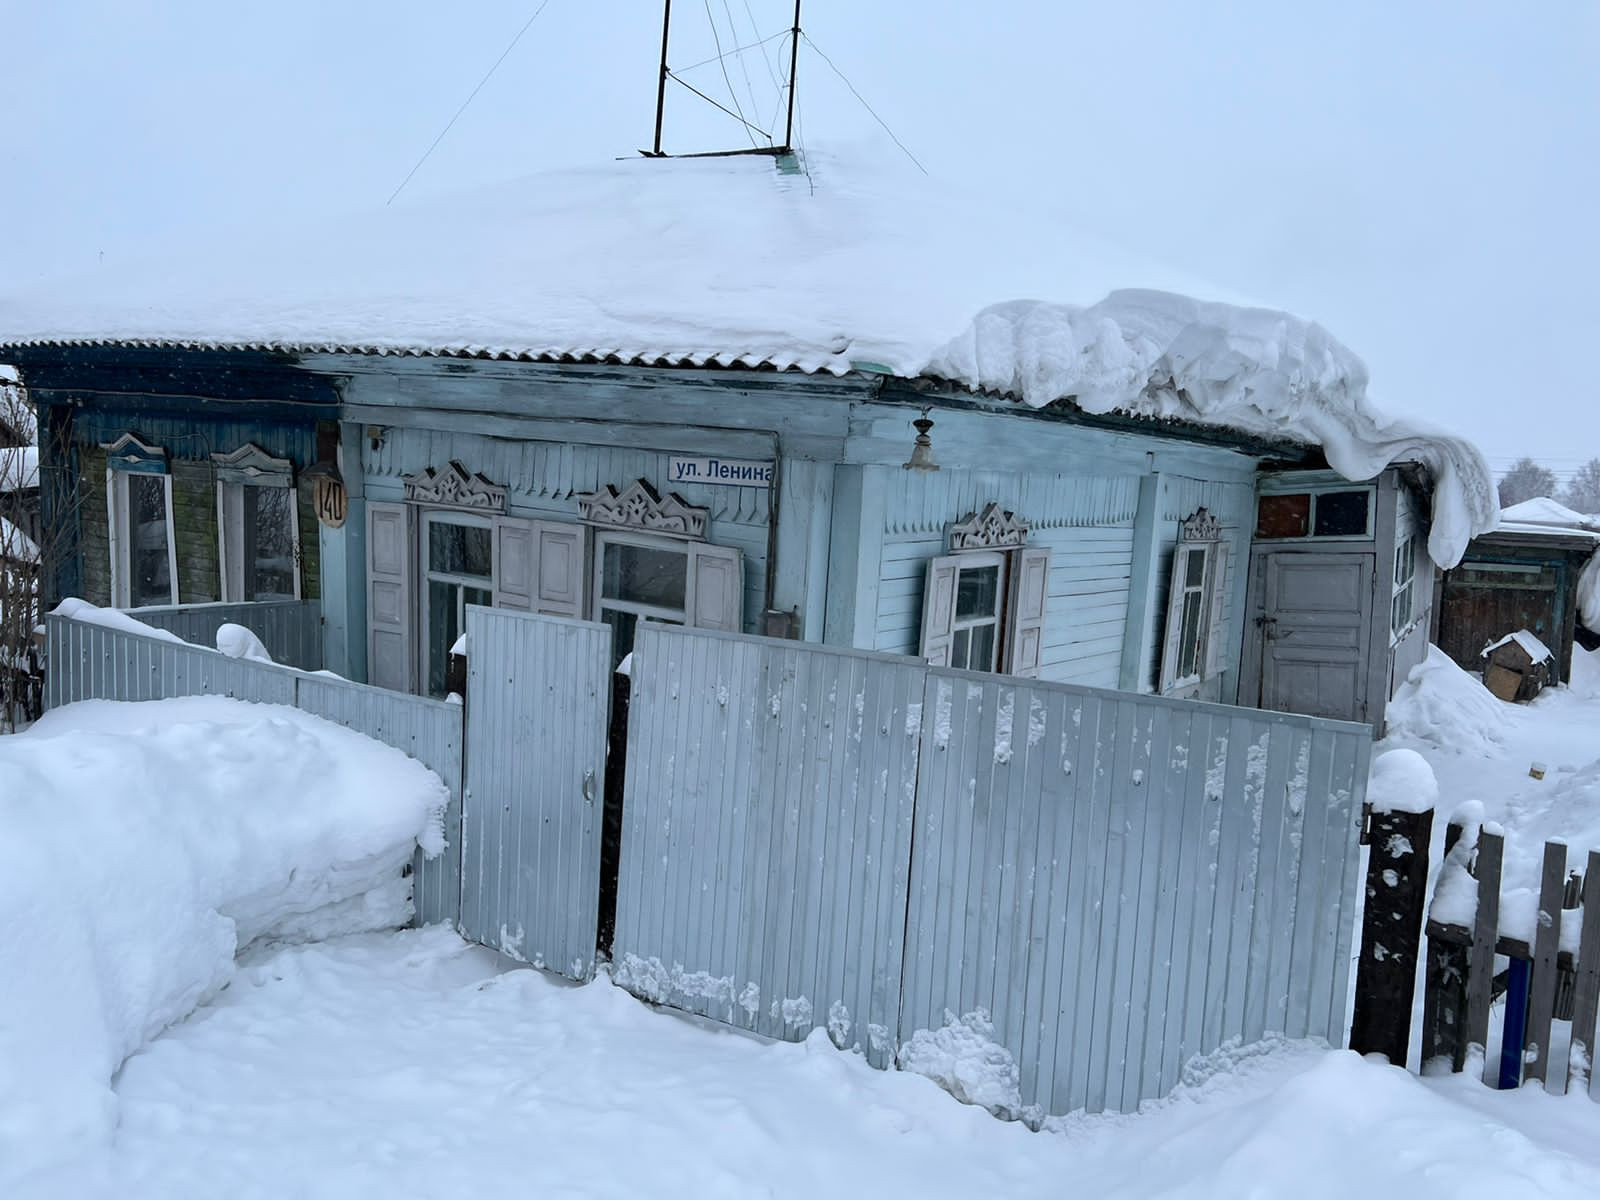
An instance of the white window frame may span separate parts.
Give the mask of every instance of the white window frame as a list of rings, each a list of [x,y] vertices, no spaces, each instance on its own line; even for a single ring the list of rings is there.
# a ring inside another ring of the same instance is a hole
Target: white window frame
[[[1003,552],[961,551],[954,555],[958,562],[955,590],[956,615],[951,621],[951,667],[994,674],[1004,660],[1009,643],[1007,601],[1011,554]],[[977,619],[962,620],[959,615],[960,577],[967,572],[981,570],[992,566],[998,569],[993,612]],[[963,668],[954,663],[955,636],[964,630],[968,632],[968,646],[970,651],[971,630],[992,624],[994,631],[990,662],[986,665],[967,665]]]
[[[948,554],[928,560],[925,576],[922,621],[917,654],[932,665],[951,666],[957,632],[992,623],[996,629],[990,665],[965,669],[1038,678],[1042,665],[1044,626],[1048,614],[1050,550],[1028,544],[1029,524],[991,500],[984,508],[952,526],[947,533]],[[993,620],[956,620],[962,572],[998,566],[996,605]],[[948,593],[941,581],[949,578]]]
[[[468,587],[490,592],[492,606],[495,589],[495,557],[494,516],[456,508],[417,506],[413,558],[415,564],[416,630],[413,638],[417,687],[420,694],[427,694],[429,641],[431,626],[430,583],[435,581],[464,588]],[[435,523],[486,529],[490,532],[490,573],[486,578],[432,570],[429,555],[429,529]],[[456,595],[456,614],[458,631],[465,632],[465,595],[458,591]]]
[[[132,566],[129,556],[133,543],[128,479],[134,475],[160,478],[163,485],[169,585],[168,605],[179,604],[179,594],[172,481],[165,450],[144,443],[132,434],[125,434],[114,443],[102,447],[107,451],[106,477],[108,532],[112,606],[124,609],[132,607]]]
[[[689,614],[693,611],[692,553],[694,544],[677,537],[632,532],[621,529],[595,529],[593,539],[591,590],[591,620],[604,622],[603,610],[628,612],[640,619],[648,619],[681,626],[691,625]],[[685,577],[685,603],[681,610],[631,601],[608,599],[604,596],[604,555],[607,545],[626,545],[674,553],[683,557]]]
[[[302,563],[297,494],[294,489],[292,464],[287,459],[274,459],[252,443],[233,452],[212,456],[218,478],[216,489],[220,594],[223,602],[245,602],[244,589],[245,566],[241,556],[235,564],[230,550],[244,545],[243,523],[244,489],[248,487],[288,489],[290,493],[289,509],[293,568],[292,573],[293,599],[302,599]]]
[[[1414,623],[1416,611],[1416,536],[1408,533],[1396,546],[1394,556],[1390,613],[1390,643],[1397,642]],[[1403,619],[1397,621],[1397,606],[1403,595],[1405,599],[1405,611]],[[1407,572],[1403,580],[1400,574],[1402,562],[1407,566]]]
[[[1202,507],[1182,523],[1169,572],[1169,589],[1161,652],[1159,693],[1168,694],[1194,688],[1221,673],[1224,663],[1216,635],[1219,615],[1225,615],[1227,546],[1220,523]],[[1181,676],[1177,674],[1183,647],[1183,622],[1188,595],[1198,593],[1194,670]],[[1196,552],[1202,555],[1200,582],[1192,585],[1187,582],[1187,559]]]

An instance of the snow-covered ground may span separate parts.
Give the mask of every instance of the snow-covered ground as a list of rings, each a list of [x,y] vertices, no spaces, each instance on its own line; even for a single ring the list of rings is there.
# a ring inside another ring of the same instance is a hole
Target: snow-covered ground
[[[320,937],[396,926],[411,918],[410,885],[401,873],[419,843],[433,852],[442,847],[441,812],[448,795],[437,777],[399,752],[298,710],[206,697],[139,704],[85,703],[52,711],[25,733],[0,738],[0,1196],[8,1176],[82,1153],[112,1135],[119,1110],[110,1082],[126,1057],[229,983],[237,951],[258,939]]]
[[[1195,1064],[1181,1093],[1136,1117],[1073,1118],[1038,1134],[957,1103],[921,1076],[875,1071],[817,1034],[806,1045],[766,1044],[651,1010],[602,979],[583,988],[562,985],[528,968],[503,973],[492,956],[439,928],[349,938],[252,955],[217,1000],[129,1061],[118,1082],[122,1121],[115,1144],[11,1194],[16,1197],[161,1197],[471,1197],[1026,1196],[1348,1197],[1354,1195],[1485,1197],[1583,1195],[1600,1186],[1600,1148],[1594,1107],[1535,1094],[1476,1094],[1459,1081],[1421,1081],[1396,1069],[1300,1043],[1241,1050]]]
[[[187,1200],[192,1197],[567,1196],[1095,1196],[1120,1197],[1577,1196],[1600,1190],[1600,1108],[1586,1097],[1492,1092],[1470,1077],[1425,1078],[1308,1042],[1236,1047],[1190,1064],[1178,1093],[1136,1115],[1053,1118],[1040,1133],[957,1102],[921,1075],[874,1070],[818,1033],[803,1045],[775,1044],[649,1008],[603,978],[579,988],[507,962],[443,929],[376,931],[405,917],[389,890],[410,844],[436,836],[431,778],[396,754],[302,714],[211,699],[140,705],[89,704],[55,712],[28,735],[0,740],[0,900],[0,1194],[11,1200]],[[1579,844],[1600,828],[1600,660],[1583,657],[1577,683],[1521,708],[1492,701],[1477,682],[1433,659],[1398,705],[1390,747],[1413,747],[1435,766],[1446,812],[1453,798],[1476,799],[1507,828],[1514,856],[1557,831]],[[385,895],[383,904],[327,907],[338,879],[349,896]],[[1543,783],[1525,775],[1530,755],[1551,767]]]

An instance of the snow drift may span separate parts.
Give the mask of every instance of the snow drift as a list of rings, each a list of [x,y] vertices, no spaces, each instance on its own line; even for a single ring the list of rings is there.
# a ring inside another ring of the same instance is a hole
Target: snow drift
[[[1412,742],[1455,754],[1494,754],[1505,739],[1507,727],[1523,720],[1526,714],[1515,706],[1501,702],[1486,689],[1479,678],[1462,669],[1436,646],[1430,646],[1425,660],[1413,668],[1386,710],[1387,740],[1399,743]]]
[[[319,937],[400,925],[410,918],[410,880],[401,876],[417,845],[434,854],[443,848],[441,813],[448,794],[437,777],[398,751],[296,710],[206,697],[131,704],[89,702],[53,711],[26,733],[0,739],[0,1078],[0,1181],[107,1136],[116,1119],[110,1080],[127,1056],[229,982],[237,950],[258,939]]]
[[[760,158],[625,162],[544,174],[443,199],[406,203],[307,230],[247,232],[230,245],[211,246],[0,301],[0,345],[76,341],[519,357],[588,357],[647,363],[768,367],[840,374],[863,369],[1001,390],[1036,406],[1071,398],[1089,411],[1186,420],[1321,446],[1334,469],[1359,480],[1396,461],[1426,464],[1437,488],[1430,551],[1440,565],[1454,566],[1471,535],[1494,527],[1499,512],[1490,472],[1473,446],[1430,429],[1389,420],[1366,404],[1367,369],[1320,326],[1290,314],[1233,303],[1239,299],[1066,226],[1047,210],[1031,213],[1014,197],[921,179],[874,156],[808,155],[801,171],[786,173]]]

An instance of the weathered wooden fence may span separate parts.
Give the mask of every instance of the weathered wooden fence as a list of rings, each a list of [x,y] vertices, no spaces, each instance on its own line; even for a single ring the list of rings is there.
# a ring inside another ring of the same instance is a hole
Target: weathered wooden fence
[[[225,623],[238,624],[250,629],[261,641],[274,662],[306,670],[319,670],[324,666],[321,604],[315,600],[286,600],[269,602],[200,604],[153,607],[129,610],[129,615],[143,623],[172,633],[186,642],[205,647],[214,646],[218,629]]]
[[[88,699],[139,701],[208,694],[297,707],[402,750],[435,771],[450,789],[451,801],[446,816],[446,836],[452,847],[459,847],[463,735],[461,707],[267,663],[229,657],[210,649],[52,615],[47,617],[47,706],[53,707]],[[459,857],[452,851],[428,861],[419,853],[414,863],[414,898],[419,922],[458,921],[460,908]]]
[[[1170,1089],[1188,1057],[1272,1031],[1342,1041],[1361,810],[1371,749],[1366,726],[933,668],[912,660],[643,623],[635,642],[615,951],[618,981],[644,997],[778,1038],[801,1039],[816,1027],[885,1066],[916,1033],[981,1009],[1019,1070],[1021,1108],[1129,1109]]]
[[[1413,987],[1421,950],[1423,997],[1419,1061],[1424,1070],[1475,1071],[1491,1087],[1507,1089],[1536,1081],[1554,1095],[1581,1089],[1600,1100],[1600,1082],[1593,1069],[1600,1001],[1600,851],[1572,860],[1584,870],[1569,869],[1569,847],[1560,841],[1544,843],[1538,891],[1503,888],[1505,837],[1499,829],[1481,821],[1481,810],[1474,804],[1446,826],[1444,857],[1428,902],[1425,884],[1433,811],[1376,815],[1352,1046],[1384,1053],[1393,1062],[1406,1063],[1413,1045]],[[1383,852],[1392,843],[1401,853]]]

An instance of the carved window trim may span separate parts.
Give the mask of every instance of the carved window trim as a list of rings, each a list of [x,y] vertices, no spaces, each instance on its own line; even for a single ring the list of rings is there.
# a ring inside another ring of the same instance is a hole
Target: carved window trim
[[[1010,511],[1001,509],[999,503],[991,501],[978,512],[969,514],[961,521],[951,526],[948,536],[949,552],[1003,550],[1020,548],[1026,544],[1031,526]]]
[[[647,480],[640,478],[621,492],[609,484],[594,492],[581,494],[577,498],[583,523],[600,527],[637,530],[705,541],[710,509],[690,505],[675,493],[660,494]]]
[[[1219,518],[1204,507],[1200,507],[1180,524],[1180,540],[1187,543],[1200,542],[1218,542],[1222,540],[1223,532]]]
[[[428,468],[403,478],[405,501],[412,503],[484,513],[501,514],[505,513],[507,488],[494,483],[482,474],[469,472],[459,462],[451,461],[442,469]]]
[[[273,487],[293,487],[293,463],[287,459],[273,457],[255,443],[248,443],[230,452],[212,454],[212,459],[217,483]]]
[[[143,442],[137,435],[130,432],[123,434],[111,443],[104,443],[101,447],[107,454],[107,468],[111,470],[164,475],[169,473],[168,454],[163,448]]]

